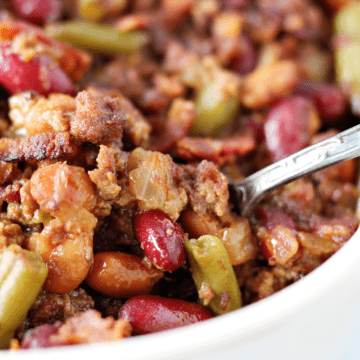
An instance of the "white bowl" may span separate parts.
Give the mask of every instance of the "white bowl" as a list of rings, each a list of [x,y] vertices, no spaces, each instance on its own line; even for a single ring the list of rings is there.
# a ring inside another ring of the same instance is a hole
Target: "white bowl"
[[[260,359],[273,360],[328,360],[343,359],[344,352],[350,341],[353,332],[360,319],[359,305],[360,301],[360,230],[358,230],[347,244],[321,266],[296,283],[265,299],[234,312],[194,325],[160,333],[127,339],[117,342],[35,350],[28,350],[0,354],[3,359],[24,360],[56,360],[89,358],[93,359],[118,360],[221,360]]]

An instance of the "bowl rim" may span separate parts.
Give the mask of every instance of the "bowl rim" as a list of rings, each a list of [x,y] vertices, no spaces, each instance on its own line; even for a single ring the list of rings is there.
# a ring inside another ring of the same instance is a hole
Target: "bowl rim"
[[[25,355],[27,360],[44,360],[50,354],[53,360],[83,356],[90,350],[92,356],[97,356],[107,358],[114,358],[114,354],[118,354],[124,360],[138,360],[146,358],[148,360],[158,360],[171,358],[171,354],[179,354],[214,348],[220,344],[225,344],[240,338],[244,338],[261,330],[275,325],[282,321],[288,316],[303,308],[309,304],[316,301],[340,282],[351,275],[354,268],[359,267],[360,259],[360,226],[350,239],[332,256],[317,268],[300,280],[295,283],[264,299],[228,314],[223,315],[200,323],[163,332],[130,338],[118,341],[65,347],[2,352],[1,356],[7,356],[21,360]]]

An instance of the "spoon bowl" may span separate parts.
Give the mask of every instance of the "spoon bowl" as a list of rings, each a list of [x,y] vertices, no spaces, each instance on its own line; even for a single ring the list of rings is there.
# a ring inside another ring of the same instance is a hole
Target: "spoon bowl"
[[[239,214],[243,216],[249,216],[254,206],[258,203],[268,194],[272,191],[278,188],[302,177],[344,161],[352,159],[360,156],[360,124],[306,148],[272,164],[269,166],[253,174],[240,182],[229,182],[229,186],[230,200]]]

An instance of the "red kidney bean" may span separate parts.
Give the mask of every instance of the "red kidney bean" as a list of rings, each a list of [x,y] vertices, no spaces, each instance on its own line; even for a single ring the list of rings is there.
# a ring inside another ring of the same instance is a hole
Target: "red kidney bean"
[[[62,9],[63,4],[61,0],[11,0],[11,5],[13,9],[19,17],[28,21],[42,24],[42,23],[54,21],[58,19],[61,15]]]
[[[184,243],[184,233],[179,224],[175,222],[168,216],[162,212],[157,210],[152,210],[140,213],[135,216],[135,233],[146,255],[155,266],[162,270],[171,272],[179,268],[186,261],[186,257]]]
[[[76,95],[76,90],[72,82],[66,73],[46,54],[40,54],[28,61],[24,61],[19,54],[13,53],[10,44],[4,44],[0,46],[0,84],[12,94],[28,90],[33,90],[43,95],[47,95],[51,93],[62,93],[72,95]]]
[[[231,62],[230,67],[234,70],[238,72],[242,75],[245,75],[251,72],[255,67],[257,59],[256,53],[253,45],[250,39],[246,34],[242,34],[239,39],[239,50],[237,54],[233,58]]]
[[[297,85],[294,90],[294,94],[308,97],[313,100],[322,119],[329,122],[339,119],[345,112],[347,108],[348,104],[346,97],[338,87],[334,85],[326,83],[313,81],[309,80],[301,80]]]
[[[311,100],[300,96],[294,96],[281,101],[271,107],[267,115],[264,126],[265,144],[266,148],[271,159],[274,162],[286,157],[308,146],[311,136],[317,129],[319,125],[319,121],[317,112]]]
[[[60,326],[62,325],[61,322],[57,322],[52,325],[48,324],[44,324],[37,327],[26,332],[23,340],[21,346],[23,349],[38,348],[42,348],[67,345],[67,344],[56,342],[51,342],[50,339],[51,335],[56,334]]]
[[[210,310],[199,304],[188,302],[183,300],[167,298],[153,295],[145,295],[143,296],[137,296],[130,299],[123,305],[119,312],[119,318],[124,318],[129,321],[133,330],[133,334],[148,334],[179,327],[206,320],[212,318],[213,316]]]

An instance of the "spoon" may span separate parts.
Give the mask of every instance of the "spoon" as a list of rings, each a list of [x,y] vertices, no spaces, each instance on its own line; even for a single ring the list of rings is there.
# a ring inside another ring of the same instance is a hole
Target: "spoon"
[[[229,181],[229,185],[230,199],[234,206],[234,210],[238,212],[241,216],[249,216],[254,206],[272,191],[284,185],[302,177],[313,173],[320,170],[347,160],[355,158],[360,156],[360,124],[306,148],[270,165],[246,178],[240,182],[235,182]]]

